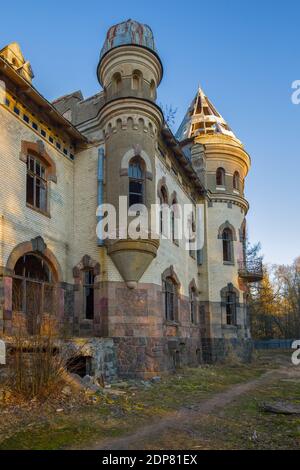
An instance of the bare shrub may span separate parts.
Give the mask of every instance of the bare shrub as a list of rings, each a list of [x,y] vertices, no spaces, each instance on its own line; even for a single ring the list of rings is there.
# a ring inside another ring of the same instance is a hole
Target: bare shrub
[[[70,357],[75,357],[80,354],[80,347],[76,350],[66,347],[64,343],[59,322],[58,323],[54,308],[51,314],[40,313],[40,306],[39,291],[34,289],[27,291],[27,305],[30,304],[30,313],[14,313],[13,323],[14,333],[12,340],[10,362],[9,369],[10,387],[13,392],[29,399],[37,397],[44,398],[59,391],[65,383],[65,379],[67,372],[67,368]]]

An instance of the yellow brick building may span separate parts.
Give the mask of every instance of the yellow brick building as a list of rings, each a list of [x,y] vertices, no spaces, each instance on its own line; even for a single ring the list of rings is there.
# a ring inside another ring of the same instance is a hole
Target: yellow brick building
[[[150,27],[130,20],[109,28],[96,71],[102,91],[86,100],[78,90],[51,103],[35,89],[30,63],[25,60],[17,43],[10,44],[0,51],[0,333],[7,337],[14,334],[21,318],[30,336],[38,331],[45,315],[55,316],[70,336],[104,340],[99,345],[109,342],[118,374],[124,376],[151,376],[184,364],[191,365],[224,357],[230,344],[246,359],[251,348],[249,325],[247,314],[247,283],[261,279],[261,267],[247,264],[245,249],[248,203],[244,196],[244,183],[250,167],[250,158],[241,143],[200,88],[176,135],[172,133],[156,100],[156,91],[163,77],[163,68]],[[157,205],[155,237],[151,228],[136,240],[128,234],[128,226],[117,219],[116,236],[105,241],[96,231],[100,218],[97,208],[103,204],[112,204],[118,214],[121,207],[120,196],[127,197],[127,205],[143,204],[150,215],[152,206]],[[193,232],[202,231],[204,244],[190,250],[188,237],[180,237],[175,233],[179,218],[174,207],[190,209],[189,225]],[[167,232],[161,209],[163,205],[171,208]]]

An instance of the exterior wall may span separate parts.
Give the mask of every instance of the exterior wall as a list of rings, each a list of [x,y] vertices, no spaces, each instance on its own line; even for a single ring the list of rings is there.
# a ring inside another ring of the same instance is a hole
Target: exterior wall
[[[112,204],[118,212],[120,196],[128,196],[128,167],[123,165],[124,155],[146,157],[145,202],[148,208],[154,203],[159,204],[158,188],[162,180],[168,192],[170,206],[174,196],[181,206],[202,201],[202,197],[189,177],[190,173],[180,163],[178,142],[174,142],[162,132],[163,116],[155,102],[156,90],[162,75],[162,67],[158,57],[149,50],[134,45],[111,50],[102,58],[97,72],[105,91],[83,102],[78,94],[79,106],[73,103],[70,109],[89,143],[77,151],[74,161],[65,156],[12,112],[0,106],[0,202],[0,333],[13,333],[11,272],[5,270],[11,254],[22,242],[33,252],[37,238],[42,244],[42,253],[47,249],[57,261],[59,272],[58,308],[61,321],[67,323],[70,335],[86,338],[93,337],[89,342],[95,368],[110,376],[116,373],[124,377],[156,375],[163,371],[173,370],[180,365],[196,365],[204,359],[208,361],[223,358],[233,345],[245,358],[251,349],[244,302],[244,288],[239,279],[237,262],[243,257],[243,247],[238,236],[249,205],[243,198],[243,186],[250,164],[249,158],[238,141],[227,136],[208,135],[195,140],[195,144],[200,143],[204,157],[197,177],[206,181],[210,203],[205,205],[205,242],[201,264],[190,256],[185,239],[178,241],[178,245],[162,236],[155,246],[128,240],[121,246],[122,261],[112,252],[110,243],[99,246],[96,231],[97,222],[98,162],[100,146],[105,152],[103,191],[104,202]],[[22,141],[36,142],[41,141],[56,167],[57,181],[48,182],[49,217],[26,206],[26,164],[20,157]],[[173,322],[165,319],[164,295],[162,291],[163,275],[168,270],[176,275],[179,287],[178,298],[178,317]],[[231,283],[239,294],[237,326],[227,326],[222,309],[221,290]],[[237,239],[234,243],[234,264],[223,264],[222,240],[218,239],[219,228],[227,221],[234,227]],[[94,320],[84,319],[83,302],[83,272],[92,268],[94,276]],[[197,321],[191,324],[189,295],[192,282],[197,292]],[[216,188],[215,172],[219,166],[226,170],[225,189]],[[135,263],[143,265],[145,271],[133,281],[129,267]],[[236,170],[240,173],[240,193],[233,190],[233,175]],[[133,75],[137,69],[141,74],[141,83],[137,90],[133,85]],[[121,88],[117,90],[113,82],[115,74],[121,75]],[[72,156],[73,148],[69,141],[67,154]],[[165,156],[161,153],[160,143],[165,145]]]
[[[187,239],[179,240],[179,247],[170,240],[165,239],[161,239],[160,246],[158,250],[157,256],[152,262],[147,270],[141,278],[141,283],[152,283],[161,286],[162,280],[162,273],[171,266],[173,266],[181,284],[181,294],[187,297],[189,296],[189,285],[194,279],[199,290],[202,286],[198,284],[198,270],[197,261],[191,257],[188,250],[186,250]],[[194,206],[194,202],[186,193],[183,188],[179,183],[176,176],[171,174],[170,170],[165,165],[160,158],[156,157],[155,163],[156,173],[156,204],[159,204],[159,198],[157,193],[158,183],[165,177],[165,185],[169,193],[169,204],[172,204],[171,198],[172,194],[176,193],[177,201],[179,205],[189,204]]]
[[[74,166],[74,242],[72,252],[72,268],[78,264],[83,256],[88,255],[95,260],[100,261],[100,250],[98,243],[96,232],[97,218],[96,219],[97,201],[97,183],[98,161],[98,146],[95,146],[77,153]]]
[[[211,314],[211,324],[212,336],[218,338],[234,338],[247,335],[248,331],[246,324],[246,308],[244,304],[244,288],[239,279],[238,272],[238,261],[243,261],[243,245],[239,237],[239,232],[245,217],[243,210],[235,204],[229,209],[227,204],[219,202],[214,202],[212,206],[207,208],[207,245],[208,285],[208,295],[207,300],[209,301]],[[237,327],[233,326],[227,326],[224,309],[221,304],[221,290],[231,283],[239,292],[239,306],[237,310]],[[219,228],[227,221],[234,227],[237,241],[233,241],[234,260],[234,264],[227,264],[223,263],[223,253],[222,240],[218,238]]]
[[[57,172],[57,183],[48,182],[48,195],[50,203],[50,218],[31,209],[26,206],[26,164],[19,158],[23,141],[37,142],[40,138],[24,124],[20,122],[8,111],[0,107],[1,132],[0,137],[0,177],[1,181],[0,188],[1,211],[0,216],[1,232],[2,236],[0,265],[5,266],[9,256],[14,248],[19,244],[30,240],[41,235],[49,248],[57,258],[62,270],[65,281],[71,281],[72,268],[69,256],[70,242],[73,238],[73,162],[59,153],[44,141],[46,150],[56,164]]]

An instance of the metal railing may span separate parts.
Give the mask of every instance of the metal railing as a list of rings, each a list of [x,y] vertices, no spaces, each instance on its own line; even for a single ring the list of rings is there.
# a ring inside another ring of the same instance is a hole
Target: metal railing
[[[239,276],[249,282],[257,282],[263,279],[263,267],[262,260],[257,260],[251,261],[247,260],[245,261],[240,261],[239,264]]]

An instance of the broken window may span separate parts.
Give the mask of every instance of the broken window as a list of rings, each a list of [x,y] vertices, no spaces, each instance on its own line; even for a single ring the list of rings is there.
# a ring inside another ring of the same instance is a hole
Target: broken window
[[[47,191],[46,170],[45,166],[35,157],[29,155],[27,158],[27,173],[26,196],[26,202],[31,206],[44,212],[48,211],[47,210]]]
[[[86,319],[93,320],[94,316],[94,274],[93,270],[87,270],[83,272],[84,281],[83,279],[84,302],[84,314]]]
[[[144,200],[144,184],[145,186],[144,177],[145,179],[144,171],[141,159],[136,156],[130,163],[128,172],[129,180],[129,207],[130,207],[136,204],[143,204]]]

